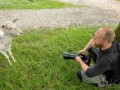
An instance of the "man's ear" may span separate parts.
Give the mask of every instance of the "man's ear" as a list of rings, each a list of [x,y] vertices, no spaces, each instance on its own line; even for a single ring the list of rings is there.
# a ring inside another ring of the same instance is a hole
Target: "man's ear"
[[[11,22],[16,23],[16,21],[19,19],[15,19]]]
[[[105,43],[108,44],[110,42],[106,40]]]
[[[3,28],[5,28],[5,25],[0,26]]]

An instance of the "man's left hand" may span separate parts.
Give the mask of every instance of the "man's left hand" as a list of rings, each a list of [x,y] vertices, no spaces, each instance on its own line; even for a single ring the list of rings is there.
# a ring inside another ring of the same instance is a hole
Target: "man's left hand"
[[[76,62],[80,62],[82,59],[78,56],[75,57]]]

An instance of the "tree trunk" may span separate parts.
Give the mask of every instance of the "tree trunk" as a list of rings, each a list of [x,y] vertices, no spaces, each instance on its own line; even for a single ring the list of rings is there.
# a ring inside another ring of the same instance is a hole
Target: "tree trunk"
[[[120,22],[119,24],[115,30],[115,40],[119,42],[120,42]]]

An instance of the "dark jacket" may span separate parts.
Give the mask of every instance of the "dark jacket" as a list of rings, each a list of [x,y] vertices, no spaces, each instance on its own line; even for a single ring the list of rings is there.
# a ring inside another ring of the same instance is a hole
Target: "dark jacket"
[[[113,43],[113,45],[108,49],[104,50],[100,50],[97,57],[96,63],[92,68],[91,66],[88,70],[87,68],[86,75],[89,77],[93,77],[100,74],[104,74],[106,75],[106,79],[110,82],[108,83],[114,83],[112,82],[118,83],[119,80],[120,82],[120,60],[119,55],[116,51],[117,48],[115,44],[117,43]],[[116,81],[118,82],[115,82]]]

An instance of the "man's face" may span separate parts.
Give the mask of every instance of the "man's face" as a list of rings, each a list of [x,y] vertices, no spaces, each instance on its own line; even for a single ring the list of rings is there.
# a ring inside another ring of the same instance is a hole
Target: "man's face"
[[[98,48],[102,48],[104,44],[103,35],[105,34],[101,31],[96,31],[96,32],[93,38],[94,40],[94,47]]]

